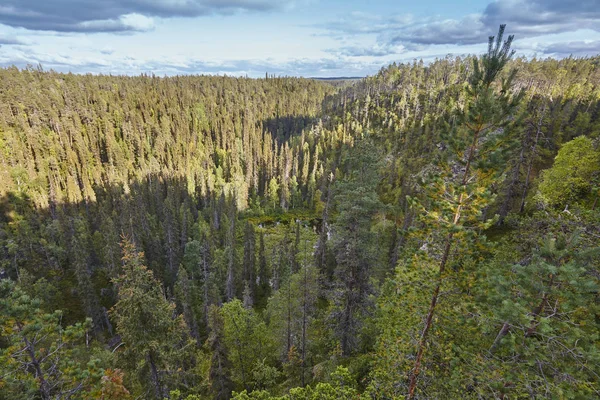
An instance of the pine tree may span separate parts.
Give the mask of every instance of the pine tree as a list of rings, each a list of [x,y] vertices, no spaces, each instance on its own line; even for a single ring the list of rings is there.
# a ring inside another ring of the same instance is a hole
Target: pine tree
[[[421,211],[424,222],[431,230],[435,229],[437,236],[442,236],[443,244],[439,255],[438,270],[433,292],[416,350],[413,367],[409,375],[408,400],[413,399],[416,395],[417,384],[428,340],[428,336],[433,324],[442,285],[448,274],[446,268],[449,262],[453,245],[457,239],[474,241],[478,230],[489,225],[489,221],[481,221],[480,215],[491,200],[490,194],[487,189],[489,180],[498,170],[498,160],[502,155],[505,138],[510,132],[511,116],[523,94],[514,95],[511,91],[511,86],[516,75],[514,70],[502,81],[498,91],[494,85],[503,69],[514,54],[510,49],[514,36],[510,36],[503,43],[503,37],[505,26],[501,25],[497,36],[489,38],[488,53],[480,59],[473,59],[473,73],[469,80],[467,91],[467,102],[459,114],[459,122],[448,139],[449,150],[446,159],[442,159],[439,167],[439,173],[431,179],[426,190],[428,205],[415,204]]]
[[[589,248],[594,239],[580,231],[578,222],[571,216],[554,216],[559,231],[543,237],[538,242],[536,238],[546,233],[537,231],[533,233],[534,254],[529,254],[519,263],[510,265],[501,259],[488,265],[484,271],[486,279],[481,292],[485,299],[484,332],[489,333],[489,346],[482,370],[482,379],[486,379],[495,396],[510,396],[517,393],[535,393],[546,398],[561,396],[576,398],[595,397],[600,392],[594,367],[598,324],[593,315],[598,306],[592,304],[599,285],[598,279],[592,277],[597,272],[593,262],[598,259],[599,248]],[[528,227],[509,240],[523,242],[523,238],[528,236]],[[532,218],[534,224],[538,224],[544,220],[539,215]],[[573,223],[577,226],[575,232],[569,232]]]
[[[22,399],[39,398],[46,400],[58,398],[82,396],[95,386],[99,385],[102,374],[99,360],[94,358],[89,350],[85,348],[87,334],[91,328],[91,320],[63,327],[62,312],[45,313],[41,308],[42,303],[37,299],[31,297],[17,285],[8,280],[0,280],[0,313],[3,317],[0,327],[3,333],[3,342],[0,351],[0,397],[8,399]]]

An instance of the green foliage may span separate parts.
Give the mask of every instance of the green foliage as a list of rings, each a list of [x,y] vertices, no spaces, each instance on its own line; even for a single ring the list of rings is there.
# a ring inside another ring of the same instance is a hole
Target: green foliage
[[[91,326],[91,320],[64,327],[62,325],[62,312],[47,313],[41,310],[41,301],[31,297],[18,286],[8,280],[0,280],[0,312],[2,316],[1,332],[2,344],[0,351],[0,397],[8,399],[23,399],[40,398],[46,400],[65,397],[80,399],[91,397],[93,392],[98,388],[103,373],[100,359],[95,357],[91,348],[85,346],[86,336]]]
[[[229,353],[225,342],[224,319],[218,307],[212,305],[209,309],[208,317],[210,332],[207,342],[211,355],[209,377],[212,393],[215,399],[221,400],[230,398],[233,388],[233,383],[231,379],[231,363],[229,360]]]
[[[336,290],[332,291],[331,298],[333,306],[330,318],[334,321],[334,332],[340,343],[343,355],[349,355],[359,347],[362,322],[367,315],[371,304],[370,295],[374,292],[370,281],[376,258],[375,253],[375,236],[371,229],[371,223],[375,215],[382,207],[376,191],[378,181],[377,177],[379,156],[372,142],[366,138],[358,141],[353,148],[349,150],[345,160],[345,175],[337,180],[333,189],[338,213],[335,222],[332,226],[332,246],[337,265],[334,272]]]
[[[276,178],[274,177],[270,179],[268,187],[267,198],[269,201],[272,208],[275,209],[276,206],[279,199],[279,194],[278,194],[280,186]]]
[[[283,367],[288,377],[287,387],[292,387],[302,385],[310,379],[310,371],[314,357],[312,345],[317,339],[314,327],[316,312],[316,304],[319,290],[318,273],[315,267],[311,265],[303,265],[299,271],[289,277],[287,282],[269,300],[265,313],[265,317],[269,322],[268,327],[276,342],[279,358],[283,363]]]
[[[232,365],[232,380],[238,387],[246,389],[258,389],[267,387],[273,384],[273,380],[277,377],[278,373],[271,368],[275,358],[274,344],[265,324],[252,309],[244,307],[240,300],[235,299],[223,305],[220,311],[223,319],[223,338],[228,351],[228,357]]]
[[[585,198],[599,184],[600,158],[600,152],[595,148],[591,138],[580,136],[564,144],[559,151],[551,168],[543,172],[539,186],[539,192],[541,201],[553,207],[563,207]]]
[[[523,221],[515,234],[509,236],[498,250],[496,258],[483,269],[484,278],[481,295],[485,300],[481,304],[483,327],[486,339],[481,346],[488,346],[489,356],[481,367],[482,378],[489,382],[488,390],[497,396],[501,394],[537,393],[544,398],[593,398],[597,393],[598,338],[597,305],[593,297],[599,286],[595,264],[600,253],[597,247],[591,247],[598,241],[583,232],[591,221],[565,214],[540,216]],[[513,254],[520,247],[531,253]]]
[[[140,386],[146,390],[146,396],[161,399],[166,394],[162,377],[162,371],[176,370],[179,357],[184,357],[186,348],[189,344],[186,338],[187,328],[181,316],[174,318],[175,305],[165,298],[160,284],[143,264],[143,253],[139,253],[129,240],[124,239],[122,243],[123,253],[123,273],[114,281],[118,289],[118,301],[111,310],[119,334],[123,343],[123,348],[119,356],[125,360],[130,369],[137,373]]]
[[[310,386],[291,389],[287,395],[281,396],[272,396],[266,391],[255,391],[248,393],[245,390],[240,393],[234,393],[233,399],[236,400],[332,400],[337,399],[348,400],[361,398],[359,394],[352,384],[353,380],[347,368],[342,367],[338,367],[331,377],[332,383],[319,383],[312,387]]]

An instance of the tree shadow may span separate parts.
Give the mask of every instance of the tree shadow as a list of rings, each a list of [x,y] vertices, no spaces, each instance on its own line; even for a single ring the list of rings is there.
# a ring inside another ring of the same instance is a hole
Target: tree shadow
[[[308,131],[318,124],[319,118],[300,115],[286,115],[284,116],[277,116],[272,118],[264,119],[262,122],[263,131],[270,134],[280,144],[287,142],[292,138],[296,136],[300,136],[303,132]]]
[[[77,203],[62,203],[46,208],[37,207],[27,194],[11,192],[0,198],[0,272],[3,276],[32,283],[44,278],[54,285],[57,291],[53,307],[67,311],[66,318],[68,322],[80,320],[85,316],[85,297],[95,297],[96,306],[108,309],[115,303],[115,292],[110,280],[118,274],[121,261],[120,241],[123,236],[133,241],[138,249],[144,252],[147,265],[168,290],[172,290],[183,255],[186,243],[194,236],[192,230],[199,220],[211,221],[207,206],[188,190],[186,179],[179,177],[167,177],[161,174],[152,174],[127,186],[120,184],[94,186],[95,201],[88,200]],[[216,208],[228,206],[225,200],[204,200],[213,202]]]

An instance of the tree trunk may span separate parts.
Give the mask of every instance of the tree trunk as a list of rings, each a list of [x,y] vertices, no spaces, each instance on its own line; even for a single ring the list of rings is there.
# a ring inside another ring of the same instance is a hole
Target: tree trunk
[[[35,353],[34,344],[29,341],[26,336],[23,336],[23,341],[25,344],[27,353],[29,356],[32,365],[35,371],[36,375],[39,385],[40,394],[43,400],[50,400],[51,398],[50,389],[49,384],[45,378],[45,375],[42,370],[38,359],[36,358]],[[21,323],[17,322],[17,327],[21,333],[23,328]]]
[[[209,324],[209,272],[207,259],[207,255],[208,249],[205,247],[203,250],[203,258],[202,262],[204,283],[203,288],[203,293],[204,303],[203,308],[205,325],[208,330]]]
[[[503,225],[506,217],[511,207],[510,206],[513,196],[516,184],[517,184],[521,167],[524,161],[524,150],[529,134],[522,144],[520,153],[519,160],[515,166],[514,169],[511,180],[508,186],[506,196],[499,211],[499,218],[497,224],[499,226]]]
[[[534,333],[537,326],[537,319],[538,315],[542,312],[545,304],[547,303],[548,299],[547,293],[543,293],[540,303],[531,313],[533,317],[532,321],[528,329],[525,334],[525,337],[529,337]],[[508,334],[510,330],[510,325],[506,321],[502,327],[489,350],[490,354],[494,352],[500,343],[504,336]],[[554,275],[550,275],[550,280],[549,287],[551,288],[553,284],[554,280]]]
[[[423,356],[427,340],[428,333],[433,323],[433,317],[438,300],[442,281],[452,245],[454,232],[450,232],[447,237],[441,261],[440,260],[437,282],[431,301],[430,306],[425,321],[424,327],[418,345],[417,355],[415,361],[413,369],[409,377],[409,392],[406,400],[413,400],[417,385],[417,379],[420,372]],[[479,136],[483,129],[481,123],[476,130],[470,147],[463,177],[461,182],[461,186],[465,187],[467,183],[471,164],[474,157]],[[460,220],[462,208],[463,192],[458,197],[457,207],[453,217],[453,224],[456,225]]]
[[[149,352],[147,356],[148,356],[148,361],[150,366],[151,374],[151,379],[155,390],[156,398],[160,400],[164,397],[162,392],[162,388],[157,368],[153,357],[152,352]]]
[[[318,267],[320,272],[327,272],[327,275],[331,275],[329,271],[325,271],[326,263],[326,252],[327,232],[327,228],[329,212],[331,193],[331,188],[332,182],[330,182],[327,189],[327,196],[325,206],[323,212],[322,219],[321,230],[317,244],[316,254],[317,262]]]
[[[226,297],[228,301],[233,299],[235,295],[234,292],[234,278],[233,263],[231,259],[228,264],[227,276],[226,285]],[[231,258],[234,256],[232,255],[229,257]],[[228,251],[233,251],[232,249]]]
[[[545,103],[540,118],[537,125],[535,141],[532,147],[532,152],[530,156],[523,192],[521,198],[521,202],[519,210],[521,214],[524,210],[525,206],[525,202],[527,195],[533,164],[537,150],[537,146],[541,135],[541,131],[543,120],[545,113],[546,107]]]
[[[500,343],[504,336],[506,336],[510,330],[510,325],[506,322],[505,322],[502,327],[500,331],[496,337],[492,345],[489,350],[490,353],[493,353],[496,349]]]
[[[291,274],[289,278],[288,276],[288,288],[287,311],[287,343],[286,354],[290,355],[289,354],[289,352],[292,346],[292,342],[291,321]]]
[[[400,252],[406,240],[406,232],[410,227],[412,223],[413,215],[408,209],[408,204],[407,204],[403,222],[401,230],[398,234],[397,232],[393,250],[390,259],[390,266],[392,270],[397,266]]]
[[[306,347],[306,338],[307,316],[307,276],[306,265],[303,266],[304,271],[303,304],[302,329],[302,337],[301,360],[301,369],[302,367],[301,379],[302,387],[306,386],[305,385],[305,369]]]
[[[452,243],[453,233],[450,233],[447,238],[442,259],[440,265],[438,280],[434,291],[426,318],[424,328],[419,341],[417,355],[415,360],[414,367],[410,375],[409,382],[409,393],[407,399],[409,400],[414,398],[414,394],[417,386],[417,379],[420,372],[422,360],[426,344],[428,333],[433,323],[433,317],[438,300],[441,286],[442,275],[445,271],[445,267],[447,263]]]

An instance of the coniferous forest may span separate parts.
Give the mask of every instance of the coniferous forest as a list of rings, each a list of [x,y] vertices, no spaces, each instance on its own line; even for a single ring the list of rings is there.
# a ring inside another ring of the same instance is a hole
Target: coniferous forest
[[[511,50],[512,39],[501,26],[485,54],[390,65],[362,80],[338,82],[267,75],[261,79],[214,76],[119,76],[63,74],[32,67],[0,69],[0,399],[235,399],[240,400],[389,399],[600,399],[600,57],[525,60]]]

